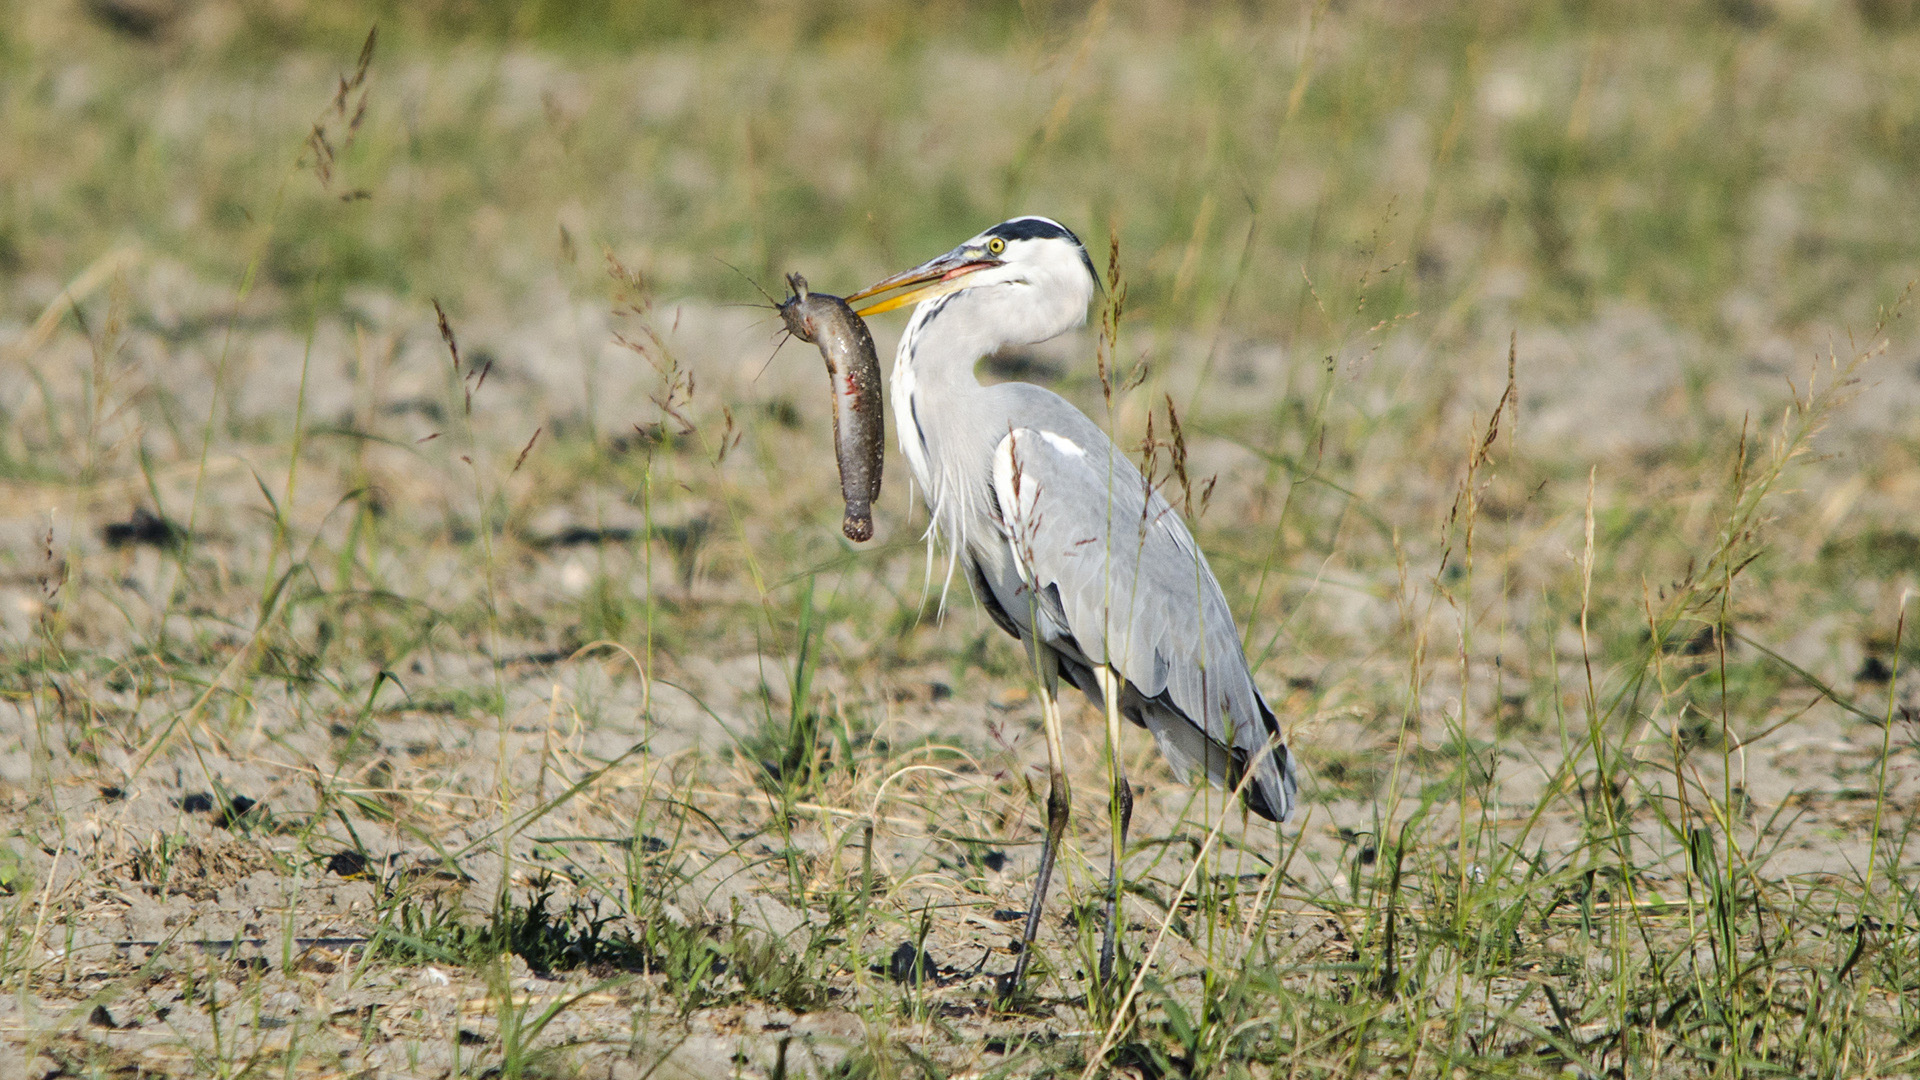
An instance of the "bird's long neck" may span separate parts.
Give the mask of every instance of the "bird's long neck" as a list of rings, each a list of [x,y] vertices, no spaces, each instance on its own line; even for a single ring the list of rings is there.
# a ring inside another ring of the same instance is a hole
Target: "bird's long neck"
[[[1000,344],[983,331],[978,320],[966,319],[961,309],[969,302],[965,294],[953,294],[919,304],[900,340],[893,377],[942,396],[980,390],[980,386],[972,371],[978,360]]]
[[[951,304],[964,302],[960,293],[920,304],[901,337],[890,379],[891,398],[899,439],[931,517],[931,528],[957,557],[987,509],[987,492],[974,490],[969,481],[989,477],[992,448],[1005,431],[993,432],[995,421],[986,405],[987,392],[972,372],[977,361],[998,345],[970,325],[971,320],[947,317]]]

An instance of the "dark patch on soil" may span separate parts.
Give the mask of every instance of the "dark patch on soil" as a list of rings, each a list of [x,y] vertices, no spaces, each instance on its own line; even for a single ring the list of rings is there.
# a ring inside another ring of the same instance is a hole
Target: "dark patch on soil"
[[[135,509],[128,521],[108,523],[101,528],[101,537],[108,547],[118,549],[142,545],[165,549],[177,548],[187,537],[186,531],[171,521],[142,507]]]

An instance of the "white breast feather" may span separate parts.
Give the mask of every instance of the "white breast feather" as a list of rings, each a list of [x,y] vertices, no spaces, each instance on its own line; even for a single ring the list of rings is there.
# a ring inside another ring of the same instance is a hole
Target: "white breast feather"
[[[993,460],[993,481],[1002,516],[1001,528],[1012,555],[1015,567],[1023,582],[1031,585],[1033,581],[1031,563],[1033,554],[1032,531],[1040,491],[1037,479],[1024,473],[1020,465],[1021,444],[1028,432],[1024,429],[1008,433],[996,447]],[[1048,432],[1040,432],[1050,442],[1058,440],[1071,447],[1072,443]]]
[[[952,454],[938,473],[928,458],[928,447],[918,421],[916,403],[919,386],[913,367],[918,338],[925,322],[942,304],[936,302],[919,306],[902,335],[889,381],[901,448],[922,491],[931,518],[924,538],[927,542],[927,583],[930,590],[937,544],[944,540],[949,554],[939,608],[944,613],[959,555],[966,545],[971,493],[962,476],[948,475],[963,466]]]

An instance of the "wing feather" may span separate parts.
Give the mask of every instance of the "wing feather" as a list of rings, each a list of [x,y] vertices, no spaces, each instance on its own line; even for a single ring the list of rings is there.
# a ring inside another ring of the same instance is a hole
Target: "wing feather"
[[[1291,815],[1297,788],[1293,766],[1274,716],[1251,679],[1230,610],[1203,556],[1179,516],[1104,435],[1072,438],[1062,432],[1027,427],[1010,430],[995,449],[993,479],[1002,533],[1022,582],[1021,596],[999,598],[999,604],[1071,663],[1110,666],[1126,680],[1125,714],[1153,731],[1164,753],[1182,775],[1202,769],[1215,784],[1234,784],[1251,758],[1256,776],[1247,793],[1252,809],[1280,821]],[[1258,752],[1272,740],[1272,753]]]

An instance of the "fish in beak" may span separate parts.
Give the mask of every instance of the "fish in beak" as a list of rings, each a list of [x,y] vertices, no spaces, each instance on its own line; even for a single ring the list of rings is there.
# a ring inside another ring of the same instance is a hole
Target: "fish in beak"
[[[856,314],[864,318],[955,292],[967,287],[971,276],[979,271],[1001,265],[1002,260],[989,253],[984,245],[969,243],[911,269],[885,279],[846,297]],[[897,289],[906,290],[878,299],[872,299]]]

